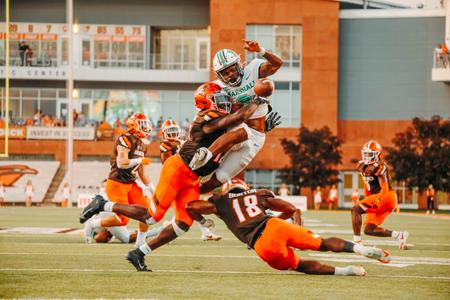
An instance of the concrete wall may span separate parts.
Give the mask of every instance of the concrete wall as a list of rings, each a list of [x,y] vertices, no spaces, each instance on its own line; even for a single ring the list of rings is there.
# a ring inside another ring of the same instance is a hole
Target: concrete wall
[[[339,120],[406,120],[415,117],[430,117],[436,114],[446,117],[450,117],[450,85],[440,82],[431,82],[431,72],[433,60],[433,51],[438,43],[442,43],[445,35],[445,18],[441,17],[424,18],[370,19],[340,19],[339,70]]]

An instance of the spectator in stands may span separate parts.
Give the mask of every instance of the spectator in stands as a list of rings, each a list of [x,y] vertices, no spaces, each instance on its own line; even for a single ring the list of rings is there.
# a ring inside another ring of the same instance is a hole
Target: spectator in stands
[[[73,124],[77,124],[76,123],[78,119],[78,114],[76,110],[74,108],[73,110]]]
[[[41,120],[41,124],[39,125],[47,127],[51,127],[53,126],[51,117],[47,115],[44,115],[42,119]]]
[[[181,126],[182,130],[187,133],[189,131],[190,125],[191,124],[188,118],[187,118],[182,122]]]
[[[21,62],[21,66],[25,66],[27,61],[27,52],[28,52],[30,48],[28,44],[24,41],[23,41],[19,43],[19,51]]]
[[[429,184],[428,188],[426,192],[427,200],[427,209],[426,213],[429,214],[431,209],[432,214],[435,214],[435,192],[434,188],[432,184]]]
[[[442,44],[441,45],[441,58],[442,64],[444,68],[448,68],[449,66],[449,50],[446,44],[444,43]]]
[[[32,203],[32,199],[34,194],[34,188],[31,180],[28,180],[25,187],[25,195],[26,197],[25,201],[26,207],[31,207]]]
[[[34,125],[40,125],[41,123],[41,119],[42,119],[44,115],[42,111],[43,110],[37,109],[33,117]]]
[[[32,66],[32,62],[33,50],[31,47],[29,47],[25,54],[26,58],[26,66]]]
[[[71,207],[70,194],[71,196],[71,190],[68,182],[65,182],[62,191],[62,196],[63,194],[61,205],[62,208],[69,207]]]
[[[332,185],[332,187],[330,191],[329,190],[329,195],[327,199],[328,206],[329,210],[334,209],[337,203],[338,199],[338,195],[336,185]]]
[[[319,210],[322,202],[322,199],[321,190],[320,186],[317,186],[315,191],[314,194],[314,205],[316,210]]]
[[[0,207],[4,205],[5,199],[5,189],[3,185],[2,181],[0,181]]]
[[[279,188],[277,194],[280,196],[287,196],[291,194],[289,187],[286,185],[288,184],[282,183]]]

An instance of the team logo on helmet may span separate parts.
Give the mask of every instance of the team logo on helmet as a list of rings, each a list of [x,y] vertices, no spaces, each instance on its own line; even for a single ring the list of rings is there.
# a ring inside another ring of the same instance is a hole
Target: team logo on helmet
[[[152,126],[150,122],[146,116],[142,113],[137,113],[133,115],[127,120],[127,124],[128,132],[129,132],[136,135],[141,138],[148,138],[151,134],[152,130]]]
[[[381,159],[381,154],[382,150],[381,146],[378,142],[370,140],[363,147],[361,151],[362,159],[364,164],[373,164],[379,162]]]
[[[248,190],[250,187],[242,180],[238,178],[233,178],[222,185],[222,193],[225,194],[231,191],[235,191],[234,190],[241,192]]]
[[[227,49],[223,49],[218,51],[215,55],[213,59],[213,69],[215,73],[220,80],[226,84],[230,86],[237,86],[241,84],[244,73],[243,71],[243,67],[241,62],[240,57],[237,53],[232,50]],[[234,76],[230,79],[224,77],[223,71],[229,68],[233,68]]]

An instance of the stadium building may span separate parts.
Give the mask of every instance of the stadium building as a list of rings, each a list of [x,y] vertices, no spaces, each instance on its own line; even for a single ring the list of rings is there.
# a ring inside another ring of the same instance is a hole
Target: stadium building
[[[96,173],[107,174],[107,163],[94,161],[107,161],[114,145],[113,139],[130,113],[141,111],[151,117],[157,129],[159,119],[171,118],[182,124],[194,118],[193,92],[198,85],[213,78],[211,63],[214,53],[223,48],[233,49],[249,60],[254,57],[243,53],[242,38],[257,39],[262,46],[279,54],[286,64],[273,76],[276,91],[272,97],[273,108],[283,116],[281,126],[269,134],[263,149],[245,172],[246,181],[255,186],[278,187],[277,170],[287,165],[289,161],[278,141],[282,138],[295,138],[301,124],[311,128],[327,126],[343,140],[343,162],[340,167],[339,206],[351,205],[351,193],[356,186],[362,190],[363,185],[355,169],[354,160],[359,158],[361,146],[369,139],[374,139],[387,147],[396,133],[408,127],[413,117],[450,116],[450,68],[433,57],[436,44],[450,43],[450,4],[443,8],[438,0],[417,6],[417,1],[369,1],[287,0],[281,1],[157,0],[109,1],[106,11],[104,0],[75,0],[74,5],[73,64],[76,93],[75,108],[78,115],[75,125],[74,161],[86,167],[74,179],[82,181]],[[53,198],[64,180],[66,149],[63,128],[45,125],[65,123],[68,113],[66,86],[68,55],[67,43],[68,35],[64,0],[10,1],[10,73],[5,72],[5,0],[1,0],[0,13],[0,86],[5,87],[5,76],[10,78],[10,110],[5,110],[5,89],[1,88],[1,116],[10,115],[11,124],[8,160],[45,160],[52,164],[52,173],[42,186],[42,200]],[[423,208],[426,201],[414,193],[409,195],[399,182],[396,187],[402,207]],[[150,156],[159,157],[158,142],[152,142]],[[439,197],[441,208],[450,204],[447,194]],[[88,190],[84,182],[75,187]],[[3,139],[0,146],[4,150]]]

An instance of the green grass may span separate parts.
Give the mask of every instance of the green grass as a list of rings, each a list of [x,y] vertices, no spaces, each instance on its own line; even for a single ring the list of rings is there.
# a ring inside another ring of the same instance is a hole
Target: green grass
[[[190,232],[171,244],[157,250],[147,258],[147,263],[155,271],[151,273],[138,273],[123,259],[133,245],[111,244],[84,244],[80,235],[59,234],[45,235],[0,233],[0,298],[145,298],[168,299],[210,299],[214,298],[231,299],[283,299],[292,298],[315,299],[412,299],[450,299],[450,219],[402,214],[389,216],[385,224],[387,228],[408,230],[411,234],[409,242],[415,245],[406,251],[399,251],[395,245],[383,246],[398,260],[406,261],[404,257],[412,257],[413,264],[405,267],[391,267],[369,262],[349,262],[323,261],[338,266],[361,263],[370,274],[364,278],[331,276],[309,276],[296,273],[272,270],[227,231],[223,223],[216,219],[216,231],[225,237],[219,242],[200,242],[198,226],[194,225]],[[79,209],[41,208],[24,208],[9,207],[0,209],[0,227],[41,227],[82,228],[78,222]],[[307,220],[320,220],[320,226],[308,226],[312,229],[351,230],[350,213],[342,212],[308,212],[304,214]],[[323,260],[328,258],[313,256],[319,252],[300,252],[301,258]],[[337,236],[350,239],[351,233],[338,234],[323,234],[324,237]],[[434,264],[431,258],[443,258],[443,264]],[[349,258],[347,253],[338,258]],[[377,241],[390,241],[390,239],[377,239]],[[325,224],[335,224],[336,226],[321,226]],[[363,237],[368,241],[376,238]],[[134,228],[136,223],[131,223],[130,228]]]

